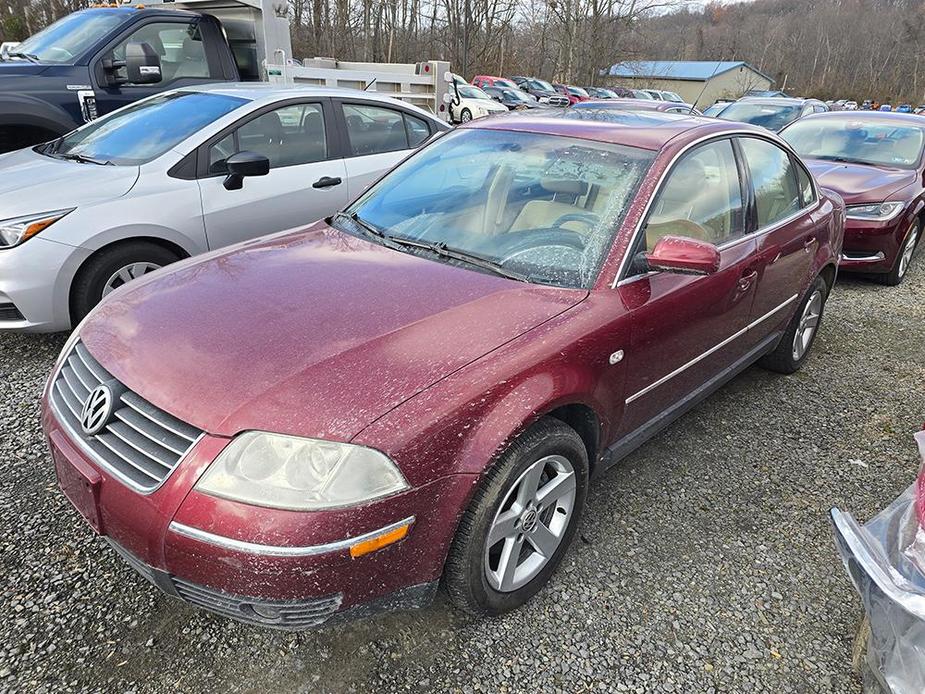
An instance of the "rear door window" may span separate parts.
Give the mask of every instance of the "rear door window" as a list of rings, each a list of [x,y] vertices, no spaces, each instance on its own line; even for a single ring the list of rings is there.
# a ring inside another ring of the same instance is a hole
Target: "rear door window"
[[[394,109],[366,104],[343,104],[342,108],[346,126],[350,156],[364,156],[416,147],[426,140],[431,133],[430,125],[424,120]]]
[[[771,226],[799,211],[802,206],[800,188],[794,166],[788,153],[777,145],[762,139],[742,137],[740,141],[745,159],[749,169],[755,196],[759,229]]]

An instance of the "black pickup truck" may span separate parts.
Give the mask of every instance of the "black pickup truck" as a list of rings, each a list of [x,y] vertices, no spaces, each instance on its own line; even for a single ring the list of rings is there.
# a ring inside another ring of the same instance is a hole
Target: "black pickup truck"
[[[83,10],[69,15],[0,55],[0,153],[53,139],[91,120],[137,100],[165,90],[202,82],[258,80],[259,70],[253,24],[220,21],[211,15],[185,11],[114,6]]]

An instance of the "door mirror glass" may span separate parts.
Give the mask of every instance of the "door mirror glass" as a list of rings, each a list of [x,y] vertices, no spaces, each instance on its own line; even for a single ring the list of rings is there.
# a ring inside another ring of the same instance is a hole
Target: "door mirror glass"
[[[706,275],[715,273],[719,270],[721,257],[717,247],[709,243],[695,239],[678,236],[664,236],[657,243],[652,251],[644,256],[649,269],[686,274]]]
[[[243,178],[251,176],[263,176],[268,174],[270,169],[269,159],[265,155],[244,151],[232,155],[225,161],[229,174],[222,185],[228,190],[235,190],[243,188]]]
[[[161,82],[162,78],[161,63],[158,53],[146,42],[130,42],[126,45],[125,57],[127,81],[132,84],[155,84]]]

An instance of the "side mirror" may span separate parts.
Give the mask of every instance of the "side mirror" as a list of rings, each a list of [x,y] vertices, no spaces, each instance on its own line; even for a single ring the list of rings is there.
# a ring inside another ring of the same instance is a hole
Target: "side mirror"
[[[223,184],[227,190],[240,190],[243,186],[243,178],[251,176],[263,176],[268,174],[270,169],[270,162],[266,156],[252,152],[244,151],[230,156],[226,161],[227,168],[229,173]]]
[[[139,43],[131,42],[126,45],[125,56],[125,65],[128,84],[153,84],[161,82],[162,76],[160,57],[154,49],[147,43]]]
[[[665,236],[660,239],[653,250],[644,257],[650,269],[686,274],[705,275],[716,273],[719,269],[721,259],[719,251],[716,246],[706,242],[690,238],[677,236]]]

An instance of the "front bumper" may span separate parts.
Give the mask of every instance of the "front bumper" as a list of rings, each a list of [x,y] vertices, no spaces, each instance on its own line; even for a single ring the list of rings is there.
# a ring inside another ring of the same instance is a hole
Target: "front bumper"
[[[831,513],[837,547],[850,577],[862,600],[869,619],[871,632],[867,655],[868,664],[884,689],[895,694],[920,694],[925,691],[925,531],[917,518],[916,498],[921,492],[917,483],[911,486],[888,507],[863,526],[852,517],[836,508]],[[925,457],[925,432],[916,435],[920,449]]]
[[[93,251],[44,239],[39,235],[14,248],[0,250],[0,308],[0,330],[11,330],[29,332],[53,332],[70,329],[69,296],[71,281],[82,263]]]
[[[455,520],[475,481],[475,476],[451,475],[363,507],[307,513],[254,507],[201,494],[192,487],[229,440],[204,434],[159,487],[145,494],[130,488],[73,441],[46,398],[43,423],[61,487],[74,507],[144,577],[168,594],[227,617],[272,628],[303,629],[319,625],[336,616],[357,616],[381,609],[420,606],[428,601],[442,572],[444,560],[455,529]],[[404,538],[375,551],[354,558],[350,550],[357,542],[412,517],[414,521]]]
[[[904,214],[888,222],[871,222],[852,219],[846,219],[844,244],[839,265],[845,271],[880,273],[889,272],[895,263],[902,241],[905,237],[904,232],[909,228],[911,223]]]

